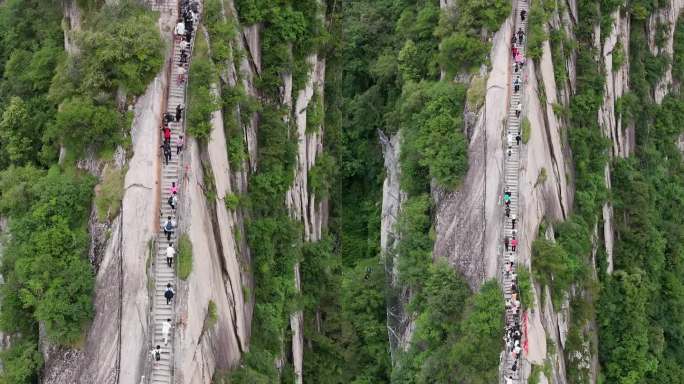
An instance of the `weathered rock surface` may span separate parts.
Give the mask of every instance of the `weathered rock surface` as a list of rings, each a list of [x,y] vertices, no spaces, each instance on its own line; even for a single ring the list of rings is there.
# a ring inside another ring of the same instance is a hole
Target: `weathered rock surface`
[[[323,222],[327,214],[324,203],[309,193],[308,180],[308,172],[315,163],[317,155],[322,151],[322,126],[316,132],[307,132],[307,107],[311,105],[315,90],[322,95],[325,75],[325,60],[319,60],[317,54],[309,55],[307,60],[311,67],[308,80],[303,89],[297,92],[293,110],[297,139],[297,162],[293,184],[286,194],[285,202],[291,216],[304,224],[304,241],[314,242],[320,240]],[[290,323],[292,334],[292,356],[296,383],[303,383],[303,311],[298,311],[290,315]],[[292,77],[287,75],[284,90],[284,104],[291,105]],[[301,290],[299,262],[294,265],[295,286],[297,290]]]
[[[484,106],[475,126],[469,145],[469,169],[458,191],[447,193],[437,206],[436,239],[433,253],[435,257],[444,257],[464,275],[471,287],[476,288],[486,279],[496,277],[499,251],[501,240],[499,236],[503,221],[503,211],[497,204],[502,193],[502,184],[504,145],[504,124],[507,113],[507,104],[501,101],[507,100],[509,89],[509,47],[512,31],[512,22],[509,17],[494,36],[492,50],[490,54],[492,69],[489,74]]]
[[[381,243],[381,254],[390,286],[396,293],[396,297],[391,296],[387,306],[387,323],[390,351],[393,361],[397,351],[403,351],[408,348],[414,329],[414,324],[411,317],[406,311],[404,307],[410,298],[410,292],[400,288],[396,247],[400,239],[399,233],[395,227],[401,210],[401,206],[408,196],[400,187],[400,166],[399,162],[401,138],[400,132],[389,138],[380,130],[379,134],[383,152],[385,172],[385,178],[383,182],[383,199],[382,203],[380,239]]]
[[[238,308],[234,300],[242,298],[242,288],[239,278],[232,282],[231,276],[239,273],[239,267],[235,265],[236,260],[226,260],[224,252],[230,252],[230,249],[223,249],[222,241],[227,239],[217,238],[217,234],[223,235],[227,228],[219,228],[212,219],[213,215],[211,211],[216,201],[208,202],[205,195],[206,183],[213,181],[204,179],[199,146],[194,139],[190,139],[185,154],[187,172],[181,184],[181,231],[187,233],[192,244],[193,262],[192,271],[186,282],[180,282],[177,298],[177,306],[181,320],[176,334],[179,340],[176,352],[177,378],[180,383],[197,384],[209,384],[216,370],[236,367],[241,355],[243,339],[247,337],[243,307]],[[211,328],[206,325],[209,301],[215,302],[218,317],[217,322]]]

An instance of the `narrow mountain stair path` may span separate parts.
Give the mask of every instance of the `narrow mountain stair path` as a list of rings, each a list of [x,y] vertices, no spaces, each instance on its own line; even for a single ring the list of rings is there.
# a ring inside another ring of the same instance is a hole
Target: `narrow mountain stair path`
[[[524,79],[522,67],[515,71],[515,60],[511,60],[511,80],[510,84],[511,94],[507,121],[505,150],[504,157],[504,189],[511,192],[510,207],[510,217],[504,216],[503,238],[513,239],[514,230],[511,218],[516,217],[515,229],[520,228],[520,217],[518,213],[519,203],[519,181],[520,149],[522,142],[518,145],[515,139],[519,134],[522,138],[522,127],[523,113],[516,117],[516,108],[519,102],[523,104],[524,109],[523,97]],[[504,298],[507,303],[511,301],[513,293],[513,285],[517,284],[515,280],[518,261],[516,252],[504,248],[502,253],[503,261],[499,264],[503,265],[502,280]],[[522,351],[515,360],[510,347],[505,347],[503,356],[502,383],[506,383],[505,378],[512,378],[514,383],[523,383],[521,358]],[[514,18],[515,22],[514,37],[520,28],[525,33],[523,43],[516,45],[520,53],[526,60],[527,24],[529,15],[528,2],[524,0],[518,0]],[[506,307],[505,322],[507,329],[517,324],[522,326],[519,314],[522,310],[515,314],[511,307]],[[513,86],[515,78],[519,76],[520,82],[519,92],[514,92]],[[506,274],[506,265],[507,261],[513,261],[511,271]],[[522,9],[527,13],[524,22],[521,18]],[[517,368],[514,372],[512,368],[518,359]]]
[[[174,384],[175,371],[174,366],[174,337],[176,321],[175,310],[175,296],[168,305],[164,294],[168,283],[170,283],[175,293],[177,284],[176,263],[178,256],[177,251],[171,267],[167,266],[166,255],[166,250],[170,242],[178,251],[178,227],[179,219],[175,211],[168,203],[171,193],[172,183],[176,183],[180,194],[180,180],[182,164],[182,153],[177,155],[176,146],[181,135],[185,139],[184,128],[186,99],[187,71],[190,64],[186,65],[186,76],[183,82],[178,81],[181,48],[174,35],[172,59],[166,104],[166,112],[175,116],[178,104],[183,108],[182,117],[179,121],[173,121],[168,124],[171,131],[171,144],[172,156],[167,165],[161,150],[161,171],[159,232],[156,241],[156,256],[153,264],[154,272],[154,292],[152,312],[152,325],[154,330],[153,341],[153,347],[161,346],[161,360],[153,362],[150,380],[150,384]],[[162,228],[169,216],[176,220],[177,226],[169,241]],[[177,1],[160,1],[158,10],[170,12],[177,17]],[[162,326],[168,319],[172,320],[173,327],[169,333],[167,343],[164,343],[164,336],[162,330]],[[186,51],[188,64],[192,54],[192,45],[191,43]],[[193,33],[192,44],[197,28],[195,24]],[[162,134],[160,142],[165,142]]]

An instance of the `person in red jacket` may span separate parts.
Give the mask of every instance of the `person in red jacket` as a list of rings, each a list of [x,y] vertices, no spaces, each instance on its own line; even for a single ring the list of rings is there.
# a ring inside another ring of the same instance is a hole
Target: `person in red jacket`
[[[166,127],[165,126],[162,130],[165,143],[170,143],[171,137],[171,132],[170,128]]]
[[[511,244],[511,248],[513,252],[515,252],[517,247],[518,242],[516,238],[512,238],[510,244]]]

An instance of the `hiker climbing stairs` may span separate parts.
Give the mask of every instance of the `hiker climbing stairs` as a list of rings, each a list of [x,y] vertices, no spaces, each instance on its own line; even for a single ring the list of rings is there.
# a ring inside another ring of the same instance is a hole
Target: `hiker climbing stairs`
[[[183,74],[181,82],[179,70],[181,62],[181,45],[174,34],[167,98],[166,103],[166,113],[175,118],[167,124],[171,132],[171,158],[167,161],[162,153],[160,183],[160,206],[159,231],[156,240],[156,256],[153,263],[154,273],[154,292],[152,310],[152,326],[154,330],[152,344],[153,363],[148,383],[157,384],[169,384],[174,383],[175,372],[174,365],[174,331],[176,323],[175,308],[175,297],[168,304],[165,295],[168,283],[175,292],[177,282],[175,257],[170,267],[167,263],[166,249],[172,243],[174,248],[178,250],[178,231],[177,227],[180,220],[175,209],[169,204],[169,199],[172,195],[172,187],[174,182],[180,194],[180,183],[182,164],[182,151],[176,151],[180,136],[184,136],[185,109],[180,114],[180,119],[176,120],[177,114],[177,106],[185,107],[187,77]],[[179,10],[177,1],[162,1],[161,8],[171,10],[176,17]],[[169,216],[176,222],[176,228],[170,235],[170,239],[165,233],[163,227]],[[163,325],[170,319],[173,328],[168,333],[168,340],[164,340]],[[191,57],[194,38],[193,32],[191,41],[185,49],[188,64]],[[154,355],[156,346],[161,346],[160,361]],[[181,0],[181,12],[185,9]],[[165,137],[161,134],[161,144]],[[193,30],[197,31],[197,24]],[[190,65],[185,65],[186,70]]]
[[[519,204],[519,181],[521,123],[523,116],[518,106],[522,106],[524,77],[522,68],[516,64],[516,59],[512,53],[511,68],[511,94],[507,121],[504,160],[504,191],[510,192],[509,214],[504,216],[504,224],[502,237],[507,244],[502,253],[502,285],[506,304],[505,323],[507,332],[502,364],[502,384],[523,383],[521,359],[522,353],[522,344],[517,348],[518,353],[514,353],[515,339],[522,343],[519,332],[516,337],[510,337],[515,331],[522,332],[520,318],[521,308],[516,312],[514,303],[519,299],[514,289],[516,282],[518,259],[513,240],[518,238],[513,226],[513,220],[519,218],[518,212]],[[528,14],[528,2],[524,0],[517,0],[517,6],[514,11],[514,37],[517,31],[522,30],[524,38],[511,46],[515,46],[521,58],[525,58],[525,50],[527,39],[527,17],[522,18],[521,13]],[[515,223],[515,229],[519,228],[520,223],[518,219]],[[516,82],[520,89],[516,92]],[[512,262],[508,267],[507,262]]]

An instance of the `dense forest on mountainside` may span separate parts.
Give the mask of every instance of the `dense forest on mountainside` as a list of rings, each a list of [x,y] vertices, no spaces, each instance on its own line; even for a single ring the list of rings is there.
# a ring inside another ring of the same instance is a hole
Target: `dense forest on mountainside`
[[[237,287],[250,303],[246,340],[229,363],[207,362],[207,380],[219,383],[297,383],[296,314],[302,313],[303,383],[493,383],[499,381],[505,306],[497,274],[473,284],[451,259],[434,252],[444,196],[459,198],[468,170],[482,165],[473,161],[470,146],[477,119],[488,99],[488,80],[495,41],[515,4],[504,0],[273,0],[205,0],[189,71],[187,130],[199,154],[204,204],[220,201],[244,228],[232,234],[248,265],[239,270],[255,282]],[[684,15],[671,26],[662,19],[676,8],[670,1],[640,0],[563,3],[550,0],[531,1],[527,43],[532,95],[561,122],[558,135],[571,167],[554,176],[572,183],[572,205],[562,221],[544,215],[530,238],[529,263],[519,270],[518,283],[524,309],[543,313],[532,348],[544,343],[544,355],[520,368],[528,382],[603,383],[675,384],[684,382],[684,218],[684,164],[682,156],[684,109]],[[166,39],[157,23],[160,15],[138,0],[122,0],[112,6],[98,0],[78,0],[82,25],[66,34],[63,1],[7,0],[0,4],[0,220],[2,227],[0,330],[7,341],[0,352],[0,384],[38,384],[49,357],[46,346],[83,351],[95,313],[95,280],[101,258],[92,250],[92,222],[111,223],[121,211],[127,165],[109,166],[132,157],[132,106],[163,68]],[[297,117],[306,113],[305,136],[321,140],[306,178],[308,191],[326,211],[320,237],[313,240],[286,200],[301,171]],[[400,198],[388,249],[380,247],[390,168],[382,154],[391,139],[397,138]],[[220,196],[207,152],[220,110],[231,182],[237,185],[229,195]],[[206,260],[183,235],[183,280],[196,274],[192,264]],[[608,96],[610,72],[627,70],[626,91],[612,100]],[[611,135],[620,130],[633,130],[633,146],[622,154]],[[211,300],[201,335],[217,331],[217,305]],[[545,84],[535,85],[549,69],[559,97],[548,103]],[[406,340],[394,333],[399,312],[405,316]],[[614,29],[623,28],[610,53],[603,50]],[[326,66],[321,84],[310,84],[320,64]],[[313,90],[304,110],[295,110],[297,99]],[[530,120],[522,121],[522,142],[530,140]],[[619,122],[605,127],[606,104]],[[534,186],[543,185],[547,176],[545,167]],[[247,139],[250,123],[256,127],[253,142]],[[605,219],[608,204],[612,210],[612,224]],[[260,43],[257,56],[248,41]],[[609,246],[604,229],[615,237]],[[86,163],[99,162],[96,173]],[[553,343],[557,332],[563,345]]]

